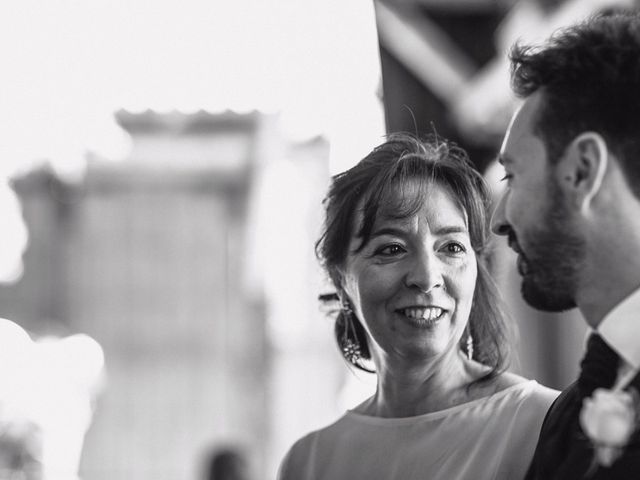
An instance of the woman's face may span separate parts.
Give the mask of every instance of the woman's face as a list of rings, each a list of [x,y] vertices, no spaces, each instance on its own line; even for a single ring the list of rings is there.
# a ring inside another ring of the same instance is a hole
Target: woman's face
[[[342,286],[369,335],[373,356],[378,357],[377,353],[417,360],[425,360],[457,347],[469,317],[477,276],[476,256],[471,246],[466,217],[447,191],[436,184],[431,184],[425,203],[414,216],[401,219],[384,217],[376,219],[370,240],[361,250],[356,252],[362,239],[352,236],[344,269]],[[356,233],[362,218],[361,213],[356,219]]]

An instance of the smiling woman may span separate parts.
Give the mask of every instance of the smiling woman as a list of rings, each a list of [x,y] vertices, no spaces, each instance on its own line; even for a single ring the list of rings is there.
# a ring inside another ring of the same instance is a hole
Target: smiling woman
[[[557,392],[507,372],[508,347],[505,323],[487,266],[489,194],[482,178],[471,166],[464,151],[441,139],[423,141],[406,134],[393,134],[353,168],[334,177],[326,201],[325,231],[315,247],[335,287],[340,306],[335,325],[336,340],[346,360],[355,367],[377,372],[377,387],[374,395],[332,424],[297,441],[281,464],[280,479],[416,479],[430,478],[523,479],[533,452],[542,420]]]
[[[416,275],[433,275],[446,263],[450,274],[454,265],[466,267],[465,272],[472,277],[460,293],[468,296],[465,312],[449,311],[462,319],[462,329],[457,336],[462,349],[467,350],[467,343],[475,348],[474,359],[492,368],[486,372],[487,379],[505,368],[508,358],[507,330],[493,282],[486,267],[489,237],[487,226],[489,195],[482,177],[471,167],[464,151],[442,140],[422,142],[406,134],[395,134],[351,170],[337,175],[325,201],[327,215],[324,233],[317,245],[317,251],[343,302],[349,300],[343,289],[347,267],[374,254],[375,247],[388,248],[374,255],[378,261],[391,251],[404,250],[403,262],[395,262],[375,274],[383,274],[395,266],[399,274],[407,266],[412,268],[410,280]],[[360,344],[364,361],[370,359],[367,339],[359,319],[366,318],[360,311],[357,317],[338,316],[336,329],[339,344],[353,331],[357,338],[350,339]],[[443,288],[426,288],[430,295],[442,295],[454,286],[445,284]],[[459,270],[453,279],[447,274],[447,281],[459,282]],[[429,250],[440,249],[440,254],[431,256]],[[474,308],[470,309],[470,299],[475,296]],[[408,292],[425,290],[419,286]],[[366,366],[357,360],[355,367]],[[411,238],[397,239],[396,234]],[[429,240],[434,244],[429,248],[426,244]],[[411,239],[416,247],[407,244]],[[377,278],[378,283],[384,275]]]
[[[343,302],[353,304],[353,310],[357,318],[365,319],[365,328],[374,345],[370,352],[374,357],[387,352],[397,352],[401,357],[422,358],[427,361],[447,352],[456,352],[450,345],[460,341],[467,326],[477,275],[476,255],[472,248],[464,214],[442,187],[435,184],[424,193],[427,200],[413,216],[403,218],[400,202],[402,198],[396,199],[376,218],[370,238],[366,244],[358,237],[352,237],[342,276]],[[376,364],[384,361],[381,357]]]

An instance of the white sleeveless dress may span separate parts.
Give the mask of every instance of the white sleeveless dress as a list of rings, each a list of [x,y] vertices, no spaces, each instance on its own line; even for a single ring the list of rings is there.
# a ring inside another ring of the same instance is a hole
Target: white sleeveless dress
[[[383,418],[366,416],[349,411],[332,425],[311,433],[296,442],[286,455],[280,467],[278,478],[284,480],[518,480],[524,477],[534,452],[542,422],[549,407],[559,393],[530,380],[507,388],[493,395],[440,411],[407,418]]]

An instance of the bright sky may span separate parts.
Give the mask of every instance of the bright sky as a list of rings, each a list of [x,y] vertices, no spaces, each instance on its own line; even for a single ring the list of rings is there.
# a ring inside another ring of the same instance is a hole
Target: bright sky
[[[250,110],[281,111],[284,128],[295,138],[328,132],[336,149],[360,158],[379,142],[382,131],[382,110],[374,95],[380,78],[373,6],[371,1],[251,0],[4,0],[0,6],[0,58],[3,63],[0,86],[0,176],[35,159],[48,158],[62,171],[82,164],[87,149],[112,159],[126,158],[129,141],[113,120],[113,112],[121,108],[137,111],[148,109],[193,111]]]

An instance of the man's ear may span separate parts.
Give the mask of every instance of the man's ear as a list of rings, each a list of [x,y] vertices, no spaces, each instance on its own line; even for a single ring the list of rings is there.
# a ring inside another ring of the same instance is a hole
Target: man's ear
[[[565,190],[575,202],[576,206],[584,213],[588,210],[593,199],[599,192],[607,170],[609,159],[609,152],[604,138],[596,132],[583,132],[570,143],[561,162],[561,180]]]

